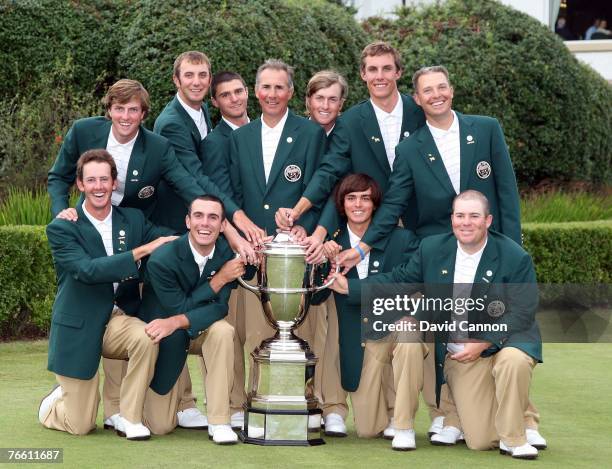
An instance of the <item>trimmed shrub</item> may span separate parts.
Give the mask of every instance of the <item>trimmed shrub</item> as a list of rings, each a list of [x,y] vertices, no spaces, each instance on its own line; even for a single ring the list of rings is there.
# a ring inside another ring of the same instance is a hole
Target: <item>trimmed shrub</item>
[[[151,123],[176,92],[172,79],[172,66],[177,55],[186,50],[201,50],[211,58],[213,71],[232,70],[241,74],[247,82],[251,91],[249,101],[249,114],[255,117],[259,112],[253,90],[256,69],[268,58],[278,58],[295,67],[295,94],[289,106],[298,113],[304,112],[303,95],[308,80],[316,71],[331,67],[345,75],[350,85],[349,101],[345,105],[356,102],[366,91],[359,77],[358,62],[361,50],[369,39],[346,9],[321,0],[302,2],[295,0],[235,0],[231,2],[220,0],[185,2],[178,0],[142,0],[138,5],[138,11],[126,35],[125,43],[118,60],[121,74],[142,82],[152,96]]]
[[[46,240],[45,227],[38,226],[6,227],[0,226],[0,292],[0,337],[19,337],[24,334],[48,331],[50,325],[51,311],[56,285],[56,279],[50,251]]]
[[[455,90],[454,109],[469,114],[482,114],[496,117],[502,123],[519,182],[526,185],[548,178],[560,181],[573,179],[609,183],[611,175],[612,138],[612,89],[596,72],[576,61],[559,38],[535,19],[493,0],[449,0],[442,3],[419,8],[398,10],[399,17],[396,21],[377,18],[369,20],[363,25],[367,32],[398,47],[405,63],[406,71],[401,81],[404,89],[411,89],[411,74],[420,67],[441,64],[448,67]]]
[[[523,225],[524,247],[531,255],[536,268],[538,282],[543,283],[567,284],[612,283],[612,221],[606,221],[558,223],[528,223]]]
[[[0,337],[18,337],[24,331],[48,332],[56,286],[54,269],[43,227],[0,226],[0,322]],[[533,256],[539,283],[570,284],[609,284],[612,280],[612,221],[549,224],[524,224],[525,247]],[[610,298],[600,298],[603,304]]]

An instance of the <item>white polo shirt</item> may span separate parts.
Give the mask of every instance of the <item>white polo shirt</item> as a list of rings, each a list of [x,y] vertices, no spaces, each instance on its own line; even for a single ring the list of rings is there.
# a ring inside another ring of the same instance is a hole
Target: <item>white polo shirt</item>
[[[427,124],[443,162],[452,184],[453,188],[458,195],[460,191],[460,132],[458,119],[454,111],[452,111],[453,117],[453,121],[449,129],[445,130],[432,126],[428,121]]]
[[[262,125],[261,130],[262,152],[263,158],[265,178],[267,184],[271,169],[284,126],[288,116],[288,109],[287,109],[282,119],[273,127],[269,127],[265,122],[262,114],[261,121]]]
[[[395,157],[395,148],[399,142],[400,138],[403,116],[403,105],[401,97],[398,91],[398,100],[393,110],[389,113],[388,113],[380,108],[371,100],[381,133],[390,167],[392,170]]]
[[[111,198],[111,203],[116,206],[120,205],[124,197],[127,175],[128,166],[135,142],[138,136],[138,134],[128,142],[123,144],[118,142],[114,136],[111,128],[107,142],[106,149],[111,155],[113,158],[117,167],[117,187],[113,192]]]
[[[194,109],[188,105],[183,101],[178,93],[177,93],[176,97],[181,105],[192,119],[196,125],[200,133],[201,139],[204,139],[208,133],[208,128],[204,114],[201,106],[199,110]]]

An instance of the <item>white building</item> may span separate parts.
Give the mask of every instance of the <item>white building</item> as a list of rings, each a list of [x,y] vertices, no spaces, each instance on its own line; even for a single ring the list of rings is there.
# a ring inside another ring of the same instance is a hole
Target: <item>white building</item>
[[[565,41],[567,47],[578,60],[589,65],[607,80],[612,82],[612,40],[599,40],[595,41]],[[504,4],[510,6],[535,18],[548,27],[553,31],[561,7],[566,6],[565,1],[559,0],[499,0]],[[353,7],[357,10],[356,17],[360,20],[373,16],[379,16],[392,17],[395,10],[399,7],[406,5],[414,5],[435,3],[436,0],[344,0],[344,3]]]

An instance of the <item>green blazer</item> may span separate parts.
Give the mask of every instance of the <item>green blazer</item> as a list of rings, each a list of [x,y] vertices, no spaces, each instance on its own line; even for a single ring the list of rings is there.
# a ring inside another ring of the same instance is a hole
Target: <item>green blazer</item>
[[[281,135],[267,184],[265,180],[261,138],[261,118],[256,119],[250,123],[232,132],[230,139],[230,174],[233,193],[238,204],[255,224],[266,230],[268,234],[275,234],[277,227],[274,218],[277,209],[281,207],[291,207],[296,204],[314,174],[325,148],[326,140],[322,127],[290,111]],[[310,233],[315,228],[318,215],[317,209],[311,213],[307,213],[299,223]]]
[[[140,210],[130,208],[114,207],[112,216],[114,256],[107,256],[100,234],[85,215],[79,203],[77,210],[79,216],[75,223],[55,218],[46,229],[56,271],[58,288],[52,311],[51,329],[49,338],[48,369],[60,375],[84,380],[91,379],[97,372],[102,351],[102,343],[105,330],[115,303],[125,311],[134,314],[138,311],[139,295],[138,288],[139,278],[138,263],[134,262],[131,250],[169,233],[167,229],[158,228],[148,222]],[[113,287],[113,282],[120,282],[115,294]]]
[[[208,260],[201,276],[189,245],[188,233],[176,240],[161,247],[152,254],[147,264],[142,296],[142,301],[138,317],[147,323],[157,318],[165,318],[184,313],[189,319],[190,327],[186,330],[178,330],[161,341],[154,376],[150,386],[157,394],[165,394],[170,391],[178,378],[186,360],[190,338],[195,339],[207,329],[211,324],[227,316],[229,295],[235,283],[226,285],[216,295],[210,287],[209,280],[227,261],[234,258],[234,254],[223,236],[217,240],[213,257]]]
[[[340,362],[341,381],[343,388],[348,391],[355,391],[359,385],[363,363],[364,350],[362,344],[361,332],[362,310],[360,298],[355,302],[349,303],[346,296],[333,292],[338,316]],[[372,249],[370,253],[368,268],[368,278],[375,277],[381,273],[390,271],[397,265],[408,262],[419,245],[419,241],[411,231],[399,228],[395,228],[379,247]],[[345,249],[351,248],[349,236],[345,223],[337,233],[336,241]],[[332,290],[327,290],[321,295],[317,295],[312,303],[318,304],[324,301]],[[347,278],[354,282],[360,282],[356,269],[352,269],[347,273]]]
[[[230,197],[219,189],[208,177],[203,170],[200,158],[201,138],[198,128],[175,96],[166,106],[157,118],[154,125],[154,132],[167,138],[174,149],[177,159],[198,182],[201,187],[201,194],[211,194],[219,197],[224,203],[227,217],[231,220],[237,207]],[[186,232],[185,219],[188,204],[192,201],[185,203],[169,185],[161,184],[159,188],[159,200],[152,219],[157,224],[170,227],[180,232]],[[212,128],[207,108],[204,104],[202,107],[208,128]]]
[[[217,185],[221,191],[233,198],[233,193],[231,185],[229,172],[230,162],[229,154],[230,152],[230,137],[233,129],[222,119],[214,129],[205,139],[201,141],[199,154],[202,167],[204,174],[209,177],[211,181]]]
[[[535,270],[530,256],[522,247],[506,236],[489,230],[487,243],[476,271],[474,284],[472,290],[472,297],[486,298],[486,301],[497,299],[504,300],[506,310],[499,320],[508,325],[509,332],[470,332],[468,337],[492,342],[492,346],[481,355],[486,356],[493,354],[505,347],[517,347],[538,361],[542,361],[541,337],[535,317],[538,304]],[[410,262],[395,267],[392,272],[380,275],[367,280],[367,282],[387,283],[424,284],[425,297],[440,297],[445,291],[451,298],[458,239],[451,233],[429,236],[423,240]],[[443,368],[448,338],[448,332],[436,332],[436,369],[438,398],[441,385],[444,381]],[[361,298],[361,283],[349,279],[348,302],[358,302]],[[451,311],[436,312],[435,322],[451,321]],[[422,313],[417,319],[431,319],[431,311],[427,317]],[[470,314],[467,319],[471,321],[480,317]]]
[[[412,196],[416,202],[415,208],[417,217],[416,234],[421,238],[434,234],[447,233],[451,228],[450,217],[452,209],[452,202],[456,194],[428,127],[424,126],[397,146],[393,173],[382,204],[363,239],[366,244],[372,246],[396,225],[399,217],[409,206]],[[465,115],[456,113],[459,120],[460,136],[460,191],[472,189],[482,192],[489,200],[493,217],[493,229],[502,233],[521,245],[520,207],[515,175],[501,128],[497,120],[489,117]]]
[[[352,107],[339,117],[330,136],[329,148],[312,180],[303,195],[315,205],[323,203],[330,195],[337,181],[349,173],[365,173],[375,179],[384,193],[387,189],[391,171],[381,133],[372,103],[369,99]],[[425,124],[423,111],[410,96],[401,95],[403,106],[403,118],[400,136],[400,142]],[[324,209],[319,223],[327,228],[328,233],[333,233],[338,226],[339,221],[336,217],[335,206],[330,202]],[[410,225],[407,218],[405,226]]]
[[[183,197],[182,204],[190,201],[203,191],[196,182],[178,162],[172,147],[166,139],[149,131],[141,125],[129,161],[126,177],[124,198],[119,206],[142,209],[149,218],[155,207],[155,203],[160,199],[159,188],[163,182]],[[91,117],[76,121],[68,132],[53,165],[48,174],[48,190],[51,200],[51,209],[53,216],[69,206],[70,189],[75,182],[77,160],[85,151],[93,149],[106,149],[112,122],[104,117]]]

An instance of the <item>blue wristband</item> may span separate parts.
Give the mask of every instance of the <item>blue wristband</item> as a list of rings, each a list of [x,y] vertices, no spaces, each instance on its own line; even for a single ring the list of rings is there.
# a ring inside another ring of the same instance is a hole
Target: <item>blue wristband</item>
[[[355,247],[355,248],[359,254],[362,261],[365,259],[366,255],[362,248],[361,248],[358,243]]]

